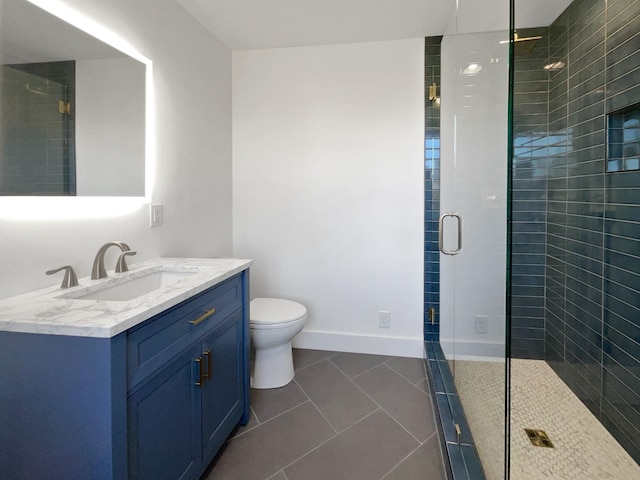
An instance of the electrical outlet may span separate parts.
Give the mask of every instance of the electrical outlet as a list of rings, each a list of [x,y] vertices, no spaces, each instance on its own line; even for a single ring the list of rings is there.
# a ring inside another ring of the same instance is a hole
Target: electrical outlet
[[[379,311],[379,328],[390,328],[390,311]]]
[[[488,316],[479,315],[475,317],[475,333],[478,334],[487,334],[488,332]]]
[[[149,227],[154,227],[162,225],[163,217],[163,208],[162,204],[149,204]]]

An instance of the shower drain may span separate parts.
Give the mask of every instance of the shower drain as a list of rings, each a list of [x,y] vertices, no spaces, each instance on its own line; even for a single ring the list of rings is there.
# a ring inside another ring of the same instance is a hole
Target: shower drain
[[[530,429],[524,429],[532,445],[540,447],[554,448],[553,444],[546,433],[542,430]]]

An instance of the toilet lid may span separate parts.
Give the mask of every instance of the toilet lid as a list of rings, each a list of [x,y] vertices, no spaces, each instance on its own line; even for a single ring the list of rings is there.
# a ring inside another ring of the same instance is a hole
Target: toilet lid
[[[256,298],[250,302],[250,322],[256,324],[267,324],[291,322],[300,319],[306,315],[306,308],[300,304],[289,300],[270,298]]]

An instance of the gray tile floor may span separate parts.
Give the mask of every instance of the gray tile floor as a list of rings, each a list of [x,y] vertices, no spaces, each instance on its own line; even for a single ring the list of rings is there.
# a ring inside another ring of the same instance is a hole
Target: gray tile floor
[[[294,349],[295,380],[285,387],[268,390],[252,390],[252,415],[249,424],[236,430],[201,480],[445,480],[445,476],[432,406],[422,360],[395,357]]]

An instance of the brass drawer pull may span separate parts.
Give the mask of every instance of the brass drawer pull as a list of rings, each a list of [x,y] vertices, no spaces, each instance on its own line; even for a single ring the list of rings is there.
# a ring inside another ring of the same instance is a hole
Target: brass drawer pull
[[[210,349],[209,350],[203,353],[203,354],[207,359],[207,371],[205,375],[204,376],[209,380],[211,380],[212,376],[212,353]]]
[[[194,320],[190,321],[190,323],[194,325],[198,325],[199,324],[212,315],[216,312],[216,308],[212,308],[212,309],[205,311],[201,316]]]
[[[200,358],[195,359],[195,361],[198,365],[199,375],[198,374],[199,380],[194,384],[199,387],[200,385],[201,389],[204,383],[204,378],[202,357],[198,357]]]

